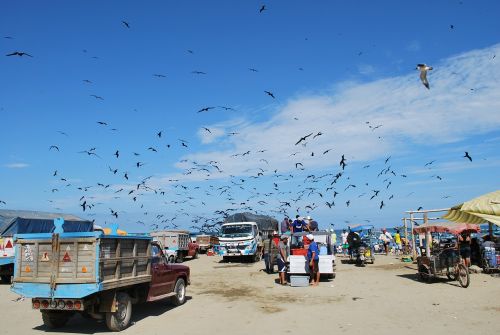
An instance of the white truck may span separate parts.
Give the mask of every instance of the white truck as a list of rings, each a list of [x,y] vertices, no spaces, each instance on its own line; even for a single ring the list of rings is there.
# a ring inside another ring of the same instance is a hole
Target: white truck
[[[233,222],[222,224],[219,239],[219,255],[223,256],[223,261],[235,260],[245,258],[255,262],[259,261],[261,257],[263,245],[262,235],[256,222]]]
[[[162,231],[151,232],[150,235],[155,240],[160,242],[165,249],[164,251],[168,256],[169,262],[183,262],[186,257],[190,257],[194,259],[198,258],[198,245],[192,242],[188,231],[178,230],[166,230]]]

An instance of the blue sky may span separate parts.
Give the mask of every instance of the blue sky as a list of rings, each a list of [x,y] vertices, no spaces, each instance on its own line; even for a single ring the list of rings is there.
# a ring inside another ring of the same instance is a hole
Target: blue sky
[[[15,1],[0,4],[0,120],[0,201],[0,208],[70,212],[105,225],[113,221],[132,231],[178,227],[187,228],[221,220],[220,210],[230,213],[249,210],[276,216],[312,215],[324,227],[370,222],[379,227],[398,225],[405,209],[448,207],[497,189],[500,164],[500,79],[499,3],[495,1],[383,1],[263,1],[151,1],[144,3],[121,1],[92,1],[62,2]],[[415,65],[422,62],[434,67],[429,73],[430,91],[421,84]],[[15,51],[26,52],[34,57],[4,56]],[[348,164],[343,172],[338,164],[343,154]],[[295,146],[300,137],[313,133],[308,139]],[[473,158],[472,163],[463,157],[466,150]],[[337,172],[344,174],[333,184]],[[204,107],[216,108],[198,113]]]

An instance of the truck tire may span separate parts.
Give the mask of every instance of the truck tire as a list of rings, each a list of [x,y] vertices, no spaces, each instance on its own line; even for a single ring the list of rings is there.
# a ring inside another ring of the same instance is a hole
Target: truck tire
[[[55,329],[63,327],[67,322],[71,316],[71,313],[63,311],[42,311],[42,319],[45,326],[51,329]]]
[[[194,259],[198,259],[198,251],[196,251],[192,258]]]
[[[169,255],[169,263],[175,263],[175,258],[172,254],[170,257]]]
[[[185,282],[183,278],[179,278],[176,282],[174,287],[174,291],[172,291],[176,294],[170,298],[170,301],[173,305],[178,306],[184,304],[184,303],[186,299],[186,287]]]
[[[256,254],[252,256],[252,261],[255,262],[259,262],[261,259],[261,253],[257,252]]]
[[[178,263],[182,263],[184,260],[184,255],[181,253],[179,253],[177,257],[177,258],[176,262]]]
[[[128,294],[123,292],[116,293],[117,311],[115,312],[106,312],[106,324],[109,330],[114,331],[121,331],[128,327],[131,318],[132,310],[132,305],[131,300]]]
[[[11,276],[7,275],[2,275],[0,276],[1,280],[1,283],[6,284],[10,284],[11,280]]]

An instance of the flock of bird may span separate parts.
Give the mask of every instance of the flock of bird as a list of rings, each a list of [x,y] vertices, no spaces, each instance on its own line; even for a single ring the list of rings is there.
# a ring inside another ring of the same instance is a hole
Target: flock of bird
[[[190,221],[190,229],[206,232],[216,231],[224,218],[237,212],[246,211],[283,216],[290,216],[300,213],[314,214],[317,208],[333,209],[338,206],[349,206],[360,198],[369,198],[381,211],[395,196],[392,190],[394,183],[409,177],[404,171],[398,171],[391,163],[391,157],[364,166],[367,175],[375,177],[377,183],[371,184],[349,171],[349,154],[339,152],[338,166],[330,172],[319,175],[305,171],[314,168],[301,161],[294,162],[295,171],[270,167],[268,161],[260,156],[268,149],[250,150],[230,155],[232,159],[249,159],[259,162],[260,168],[245,171],[244,176],[225,175],[224,171],[227,167],[214,160],[203,162],[184,159],[179,162],[184,168],[181,179],[168,179],[163,185],[156,181],[158,175],[138,179],[136,171],[148,164],[145,152],[157,154],[176,145],[189,150],[189,142],[183,139],[168,143],[161,143],[164,139],[162,130],[151,131],[151,138],[157,141],[155,145],[144,148],[144,152],[128,152],[119,146],[112,152],[99,152],[97,147],[85,148],[78,153],[90,159],[99,159],[106,163],[107,169],[102,171],[103,179],[90,185],[74,185],[68,181],[69,177],[60,175],[60,171],[54,169],[51,175],[61,186],[50,189],[50,193],[58,193],[66,189],[77,190],[80,194],[78,204],[84,215],[93,216],[98,211],[107,212],[111,220],[118,220],[128,212],[113,209],[107,202],[97,200],[95,194],[108,193],[114,200],[134,206],[143,211],[144,218],[136,221],[137,225],[143,225],[153,230],[183,227]],[[324,134],[319,131],[309,133],[290,142],[290,147],[307,148],[314,145],[314,140]],[[222,208],[206,214],[192,216],[192,211],[207,207],[207,198],[216,198],[226,205]],[[423,64],[416,64],[420,79],[425,88],[431,89],[427,76],[434,67]],[[148,209],[144,201],[148,196],[158,198],[165,208]],[[215,109],[234,110],[231,106],[207,106],[199,109],[195,113],[204,113]],[[120,163],[123,155],[136,157],[135,167]],[[6,57],[35,57],[25,51],[11,51]],[[205,181],[198,183],[180,180],[190,175],[202,176]],[[47,148],[54,154],[63,154],[62,144],[56,143]],[[384,124],[372,124],[366,120],[366,125],[374,132]],[[111,127],[107,121],[96,121],[96,127]],[[124,29],[134,29],[128,21],[121,20]],[[276,100],[275,93],[264,89],[264,94]],[[269,9],[263,4],[258,11],[261,15]],[[319,151],[324,155],[334,154],[332,149]],[[472,157],[466,151],[463,157],[472,163]],[[430,169],[436,161],[432,160],[423,166]],[[195,70],[192,74],[205,75],[204,71]],[[91,94],[97,100],[105,100],[102,96]],[[208,133],[213,133],[207,126],[201,128]],[[442,176],[433,174],[432,178],[442,180]],[[155,73],[153,77],[164,78],[163,74]],[[60,136],[70,137],[67,133],[59,131]],[[84,84],[92,84],[92,80],[84,79]],[[229,136],[238,136],[239,132],[230,132]],[[301,150],[292,152],[289,157],[297,155]],[[6,201],[0,199],[0,205],[7,205]],[[259,72],[254,68],[248,69],[253,72]],[[52,204],[54,199],[48,199]],[[363,221],[370,222],[370,218]]]

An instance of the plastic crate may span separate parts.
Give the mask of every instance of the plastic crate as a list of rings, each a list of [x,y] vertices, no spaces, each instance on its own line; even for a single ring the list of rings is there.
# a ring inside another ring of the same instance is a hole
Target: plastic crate
[[[295,287],[305,287],[309,286],[309,276],[296,276],[292,275],[291,277],[290,275],[290,286]]]

